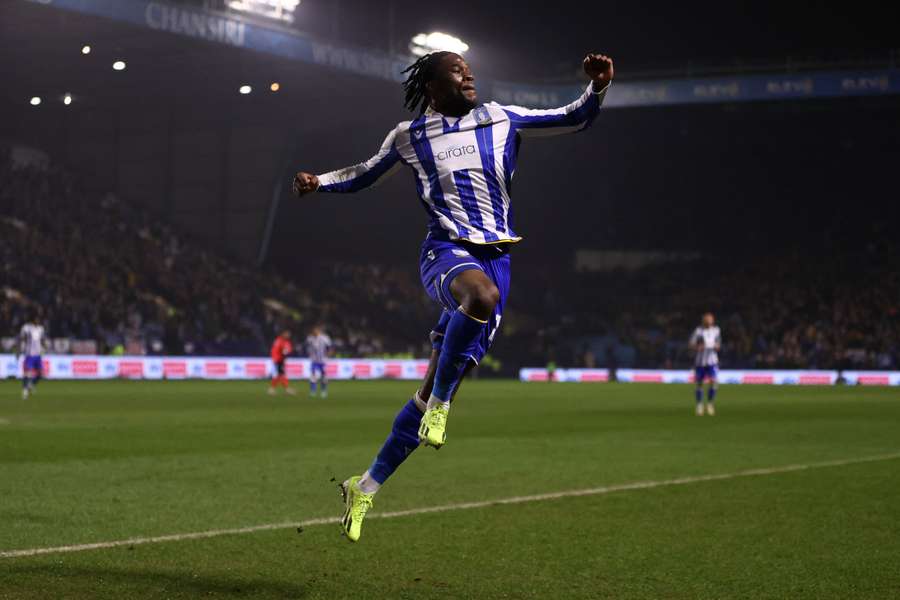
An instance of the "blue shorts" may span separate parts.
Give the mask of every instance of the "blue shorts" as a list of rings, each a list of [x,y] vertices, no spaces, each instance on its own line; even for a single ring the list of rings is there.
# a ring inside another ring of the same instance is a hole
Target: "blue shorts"
[[[701,366],[695,367],[695,383],[702,383],[706,379],[715,380],[717,376],[717,365],[710,365],[706,366]]]
[[[23,365],[23,369],[25,372],[32,371],[42,371],[42,360],[40,356],[25,356]]]
[[[429,237],[422,245],[420,260],[420,273],[422,282],[428,295],[442,306],[444,310],[431,333],[431,340],[434,349],[440,349],[447,324],[452,314],[460,306],[450,293],[450,286],[454,278],[464,271],[476,269],[485,273],[498,288],[500,297],[481,338],[475,341],[466,351],[477,364],[488,351],[499,327],[510,284],[510,258],[508,246],[492,245],[478,245],[438,240]]]
[[[314,376],[318,373],[319,376],[323,378],[325,377],[325,362],[320,362],[312,361],[310,367],[310,372],[311,376]]]

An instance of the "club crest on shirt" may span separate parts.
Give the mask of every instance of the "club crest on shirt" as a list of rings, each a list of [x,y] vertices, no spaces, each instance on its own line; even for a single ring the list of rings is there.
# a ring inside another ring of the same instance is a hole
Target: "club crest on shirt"
[[[481,105],[473,111],[473,116],[475,120],[478,125],[486,125],[491,123],[492,119],[489,111],[486,106]]]

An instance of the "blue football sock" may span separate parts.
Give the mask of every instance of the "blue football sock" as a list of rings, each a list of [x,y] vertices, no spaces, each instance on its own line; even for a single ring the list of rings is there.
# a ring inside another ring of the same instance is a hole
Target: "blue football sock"
[[[23,389],[31,387],[30,386],[30,379],[27,377],[23,377],[22,381],[22,385]]]
[[[695,395],[696,403],[701,403],[703,398],[703,391],[701,387],[697,387],[695,390]]]
[[[449,401],[453,390],[459,382],[464,372],[471,354],[470,349],[483,333],[487,323],[469,316],[459,308],[451,317],[448,323],[441,348],[441,352],[436,371],[432,395],[444,402]]]
[[[379,484],[383,484],[399,466],[419,445],[418,431],[422,416],[422,412],[417,406],[415,400],[410,400],[398,413],[393,424],[392,430],[369,469],[370,476]]]
[[[714,387],[710,387],[708,390],[707,398],[708,402],[713,402],[715,398],[717,390],[718,389]]]
[[[312,381],[310,381],[310,392],[311,394],[315,394],[316,392],[317,386],[316,382]]]

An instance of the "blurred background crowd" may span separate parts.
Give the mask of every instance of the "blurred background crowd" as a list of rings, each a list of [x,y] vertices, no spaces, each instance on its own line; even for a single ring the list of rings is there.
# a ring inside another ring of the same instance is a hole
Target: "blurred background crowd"
[[[396,272],[376,265],[309,263],[308,277],[301,282],[237,263],[199,245],[161,219],[110,194],[99,196],[84,192],[77,177],[62,169],[40,164],[15,165],[7,152],[0,159],[0,273],[3,284],[0,299],[0,317],[7,346],[28,316],[38,315],[52,339],[60,340],[58,348],[101,353],[231,355],[265,354],[272,339],[283,327],[305,335],[314,324],[323,323],[335,341],[337,354],[351,356],[421,353],[421,342],[410,329],[394,326],[416,311],[419,317],[429,309],[409,280]]]
[[[399,266],[378,263],[304,260],[300,276],[247,266],[205,247],[161,218],[112,194],[87,193],[76,175],[45,162],[15,163],[8,152],[0,156],[0,315],[7,352],[18,329],[29,315],[39,315],[58,351],[145,354],[261,355],[279,330],[287,327],[302,338],[314,324],[322,323],[335,341],[337,356],[427,356],[430,347],[425,335],[440,313],[424,293],[413,265]],[[888,227],[876,224],[864,235],[842,239],[839,231],[823,231],[818,235],[837,250],[829,260],[812,260],[801,245],[750,254],[739,259],[698,255],[672,262],[598,272],[577,270],[574,264],[519,268],[495,355],[507,368],[552,361],[571,366],[675,368],[691,365],[687,340],[703,311],[714,311],[723,330],[722,363],[728,367],[893,369],[900,365],[900,250]]]

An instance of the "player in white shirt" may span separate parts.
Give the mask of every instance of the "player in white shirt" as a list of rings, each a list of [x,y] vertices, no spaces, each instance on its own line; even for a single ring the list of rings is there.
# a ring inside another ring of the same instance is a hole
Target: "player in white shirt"
[[[329,336],[324,333],[321,327],[315,326],[306,340],[306,344],[310,363],[310,396],[316,395],[317,382],[321,386],[320,397],[327,398],[327,383],[326,368],[325,364],[332,347],[332,342]]]
[[[22,398],[27,400],[34,391],[37,384],[40,380],[43,372],[42,357],[45,345],[45,331],[35,318],[26,322],[21,329],[19,337],[19,346],[16,361],[21,353],[24,357],[23,365]]]
[[[704,381],[708,382],[707,398],[705,409],[706,414],[711,416],[715,415],[714,401],[717,391],[718,351],[721,347],[721,332],[719,327],[715,325],[715,319],[713,313],[707,312],[702,316],[701,325],[694,330],[690,340],[690,348],[695,351],[695,384],[696,415],[701,417],[704,413],[703,388]]]

